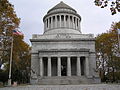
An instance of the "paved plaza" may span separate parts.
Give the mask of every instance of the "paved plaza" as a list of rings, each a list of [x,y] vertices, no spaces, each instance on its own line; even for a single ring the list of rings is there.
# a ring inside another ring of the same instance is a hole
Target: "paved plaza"
[[[0,90],[120,90],[120,85],[118,84],[114,85],[116,84],[93,84],[89,85],[86,84],[82,85],[32,85],[22,86],[12,87],[8,87],[0,88]]]

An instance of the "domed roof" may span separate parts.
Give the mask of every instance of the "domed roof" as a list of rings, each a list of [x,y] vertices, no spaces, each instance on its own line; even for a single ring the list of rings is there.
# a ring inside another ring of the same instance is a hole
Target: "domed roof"
[[[71,7],[63,2],[62,0],[61,2],[48,11],[48,13],[56,9],[69,9],[75,12],[76,14],[76,10]]]

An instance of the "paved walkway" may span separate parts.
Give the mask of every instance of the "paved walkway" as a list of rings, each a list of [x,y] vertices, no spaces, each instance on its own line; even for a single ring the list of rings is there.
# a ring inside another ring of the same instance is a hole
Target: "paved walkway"
[[[110,84],[93,84],[89,85],[32,85],[22,86],[12,87],[8,87],[0,88],[0,90],[120,90],[120,85]]]

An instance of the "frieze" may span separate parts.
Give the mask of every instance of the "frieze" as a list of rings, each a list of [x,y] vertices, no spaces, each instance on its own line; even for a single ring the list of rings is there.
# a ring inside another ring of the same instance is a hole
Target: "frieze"
[[[66,39],[64,38],[68,39],[72,37],[68,34],[64,33],[60,33],[55,36],[57,39]]]

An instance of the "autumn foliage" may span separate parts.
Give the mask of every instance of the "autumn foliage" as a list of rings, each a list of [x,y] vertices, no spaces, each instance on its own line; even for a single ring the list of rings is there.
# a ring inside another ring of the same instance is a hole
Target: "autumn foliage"
[[[7,82],[8,76],[9,66],[10,58],[11,42],[13,37],[13,51],[12,55],[13,53],[12,64],[12,81],[17,81],[19,83],[27,83],[29,82],[30,72],[30,46],[26,43],[25,43],[23,39],[24,39],[24,35],[11,35],[13,34],[13,30],[18,29],[19,29],[20,19],[21,18],[18,18],[14,10],[14,6],[7,0],[0,0],[0,82]],[[4,67],[4,69],[1,68],[2,64]]]
[[[103,81],[118,82],[119,79],[120,81],[120,51],[118,37],[120,37],[119,33],[118,35],[118,31],[120,28],[120,22],[116,23],[113,23],[110,29],[110,30],[105,33],[99,34],[96,38],[96,51],[98,63],[98,67],[100,72],[101,80]]]

